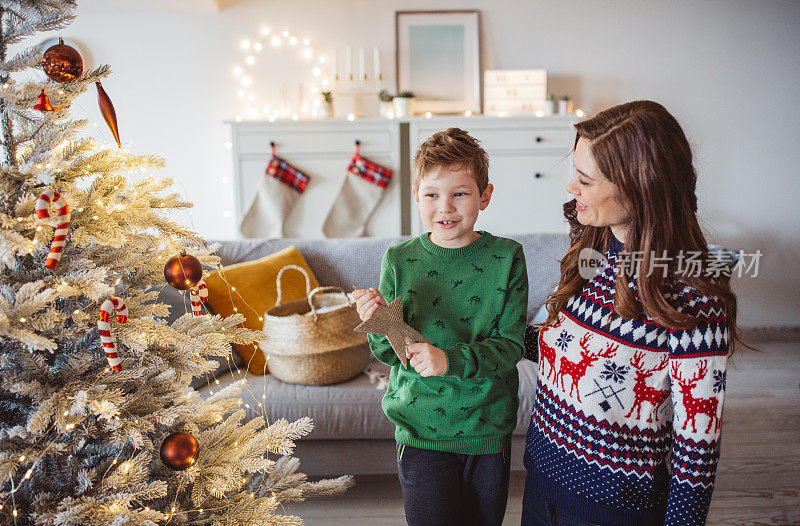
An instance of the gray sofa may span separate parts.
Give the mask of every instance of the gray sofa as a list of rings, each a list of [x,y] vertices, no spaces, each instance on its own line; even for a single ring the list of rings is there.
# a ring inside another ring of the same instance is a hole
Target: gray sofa
[[[301,470],[312,476],[338,474],[391,473],[395,471],[394,427],[382,412],[380,403],[384,390],[364,373],[350,381],[339,384],[319,387],[286,384],[269,375],[257,376],[247,374],[248,386],[242,395],[249,417],[255,416],[259,401],[264,403],[269,420],[285,418],[291,421],[304,416],[312,416],[315,428],[310,435],[299,441],[296,452],[301,461]],[[257,259],[292,245],[298,248],[322,285],[333,285],[348,290],[378,285],[380,264],[386,248],[406,238],[357,238],[353,239],[284,239],[223,241],[217,252],[225,265]],[[528,319],[532,319],[559,277],[558,261],[568,248],[567,236],[563,234],[522,234],[509,236],[524,245],[529,281]],[[521,459],[536,386],[536,365],[524,359],[518,366],[520,381],[520,405],[512,445],[512,469],[523,469]],[[201,395],[238,379],[229,373],[218,377],[220,384],[198,386]],[[177,303],[173,310],[176,316],[185,312],[182,298],[173,296],[161,298],[168,303]],[[369,365],[388,374],[388,368],[375,360]]]

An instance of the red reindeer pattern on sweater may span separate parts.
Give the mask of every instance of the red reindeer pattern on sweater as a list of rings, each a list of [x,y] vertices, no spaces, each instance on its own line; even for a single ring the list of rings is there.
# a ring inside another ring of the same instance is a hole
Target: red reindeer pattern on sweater
[[[719,398],[717,396],[705,397],[697,397],[691,393],[693,389],[699,381],[705,378],[708,369],[708,365],[707,361],[700,361],[697,373],[687,380],[684,379],[679,371],[677,363],[672,365],[672,376],[679,384],[682,397],[682,405],[686,412],[686,416],[682,428],[685,431],[690,421],[692,425],[692,432],[696,434],[696,418],[699,413],[708,416],[708,425],[704,433],[708,434],[713,423],[715,432],[719,430],[720,422],[720,417],[718,414]]]
[[[619,346],[606,343],[606,349],[600,352],[593,352],[588,347],[588,343],[591,338],[591,333],[586,332],[582,337],[579,343],[580,349],[580,360],[577,362],[570,361],[565,355],[561,359],[557,377],[560,382],[562,391],[566,392],[564,385],[564,375],[571,377],[571,383],[569,395],[571,396],[574,388],[576,391],[577,401],[581,401],[578,384],[581,379],[586,373],[587,369],[596,361],[601,358],[611,358],[616,352]]]
[[[647,368],[643,366],[644,352],[635,352],[633,357],[630,362],[635,371],[635,384],[632,389],[635,397],[633,405],[626,417],[631,417],[635,409],[637,413],[636,419],[640,419],[642,405],[645,401],[651,404],[652,410],[647,419],[647,423],[651,423],[661,405],[669,398],[670,393],[669,389],[660,389],[648,386],[646,380],[651,377],[654,373],[665,368],[669,360],[668,356],[664,356],[658,364],[652,368]]]
[[[621,374],[617,381],[621,384],[619,395],[624,411],[614,411],[615,422],[637,425],[653,424],[659,410],[670,397],[670,382],[667,366],[669,359],[666,352],[651,352],[628,347],[603,334],[588,330],[569,316],[559,315],[558,319],[541,329],[539,336],[539,380],[545,380],[550,388],[564,393],[566,400],[574,399],[578,403],[584,403],[582,396],[598,385],[597,379],[602,377],[612,366]],[[650,409],[642,414],[642,405],[650,403]],[[602,386],[615,382],[607,379],[598,383]],[[599,411],[595,415],[609,418],[609,414]],[[578,340],[572,335],[582,334]],[[661,419],[669,416],[668,410]]]
[[[559,315],[557,319],[552,323],[544,328],[540,331],[539,354],[540,358],[539,363],[539,372],[540,376],[544,371],[545,364],[549,364],[549,370],[546,376],[549,379],[551,375],[555,378],[556,370],[556,352],[555,348],[547,344],[542,336],[547,332],[560,327],[562,322],[564,321],[564,317]]]

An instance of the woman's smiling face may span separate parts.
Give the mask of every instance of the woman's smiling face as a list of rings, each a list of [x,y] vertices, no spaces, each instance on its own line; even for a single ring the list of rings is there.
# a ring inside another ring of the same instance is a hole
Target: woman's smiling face
[[[566,186],[566,190],[575,197],[576,202],[577,220],[583,225],[597,227],[610,227],[616,238],[625,243],[629,219],[629,215],[619,193],[619,189],[602,174],[596,164],[591,149],[591,142],[581,136],[577,142],[574,154],[575,175]]]

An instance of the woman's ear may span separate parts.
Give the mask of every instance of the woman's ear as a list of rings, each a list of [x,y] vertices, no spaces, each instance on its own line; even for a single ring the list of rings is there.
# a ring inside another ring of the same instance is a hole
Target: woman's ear
[[[488,206],[490,202],[493,189],[493,185],[489,182],[486,187],[481,196],[480,210],[484,210]]]

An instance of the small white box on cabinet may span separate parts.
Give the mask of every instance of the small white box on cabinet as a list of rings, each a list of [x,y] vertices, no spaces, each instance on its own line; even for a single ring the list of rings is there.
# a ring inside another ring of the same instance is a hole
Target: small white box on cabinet
[[[484,113],[488,115],[502,116],[506,115],[533,114],[539,110],[543,110],[547,94],[547,77],[546,70],[487,70],[484,74]]]

